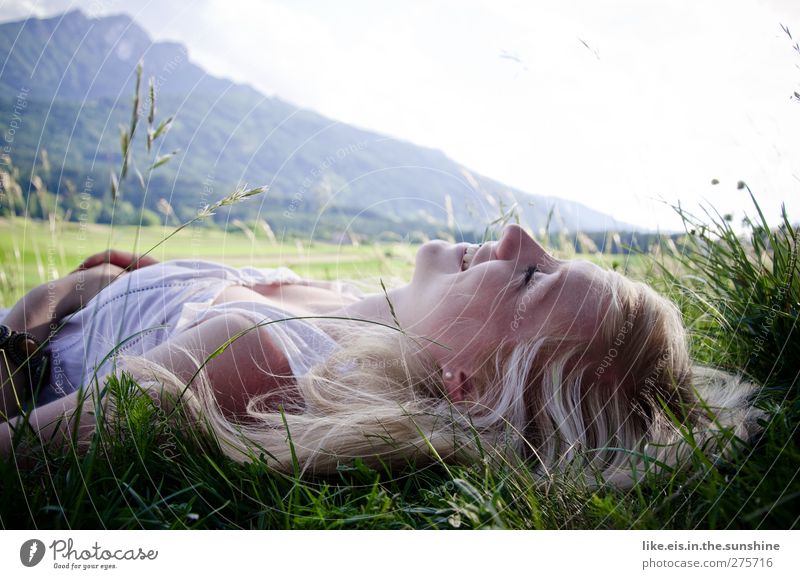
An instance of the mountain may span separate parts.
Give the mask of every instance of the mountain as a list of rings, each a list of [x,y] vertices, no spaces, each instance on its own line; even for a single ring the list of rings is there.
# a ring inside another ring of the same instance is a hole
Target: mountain
[[[591,231],[630,228],[607,215],[559,198],[527,194],[472,172],[438,151],[344,124],[276,98],[263,95],[251,87],[212,76],[192,62],[185,47],[173,42],[155,42],[126,14],[90,19],[77,9],[57,17],[0,24],[0,113],[3,119],[17,119],[10,144],[6,130],[6,151],[22,175],[30,177],[33,166],[51,190],[66,198],[82,190],[99,199],[107,195],[110,172],[119,168],[121,160],[119,127],[130,124],[136,63],[144,62],[144,77],[154,77],[158,117],[175,116],[175,121],[163,141],[159,141],[160,155],[178,149],[178,156],[154,172],[145,192],[130,178],[123,188],[123,198],[134,206],[155,209],[161,198],[167,199],[182,220],[192,217],[199,207],[223,197],[238,184],[269,185],[268,193],[231,207],[219,220],[264,218],[278,231],[330,230],[332,224],[371,234],[384,230],[405,234],[412,228],[428,234],[448,229],[448,206],[452,208],[457,231],[482,233],[485,226],[516,203],[524,223],[536,230],[543,228]],[[144,148],[135,143],[134,161],[145,167]],[[41,148],[46,149],[50,168],[41,166]]]

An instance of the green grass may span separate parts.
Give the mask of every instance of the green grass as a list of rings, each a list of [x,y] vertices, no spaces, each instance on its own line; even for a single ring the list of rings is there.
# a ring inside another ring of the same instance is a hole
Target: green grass
[[[344,279],[361,280],[374,287],[371,291],[380,292],[379,277],[399,282],[410,279],[418,246],[402,243],[377,242],[359,244],[335,244],[305,240],[272,243],[262,235],[249,238],[242,232],[190,227],[169,238],[149,254],[159,260],[190,258],[211,260],[236,267],[243,266],[266,267],[287,266],[303,277],[324,280]],[[9,307],[32,288],[67,274],[89,255],[111,248],[141,253],[155,247],[171,234],[174,228],[155,227],[113,226],[59,221],[52,230],[48,221],[0,218],[0,306]],[[587,259],[602,266],[639,277],[646,277],[653,266],[647,256],[563,253],[562,257]]]
[[[272,243],[263,236],[250,239],[241,231],[228,232],[192,226],[167,239],[150,254],[160,261],[183,258],[205,259],[233,266],[276,267],[281,265],[289,267],[303,277],[323,280],[348,279],[372,281],[379,292],[378,277],[401,280],[409,277],[413,267],[414,248],[400,243],[352,244],[335,244],[303,240]],[[65,275],[89,255],[111,248],[142,253],[157,245],[170,235],[175,228],[120,226],[59,222],[52,232],[49,222],[0,218],[0,305],[9,307],[33,287]]]
[[[693,355],[701,362],[744,372],[765,386],[758,405],[771,413],[763,437],[742,445],[725,461],[710,461],[697,452],[683,468],[660,477],[650,476],[631,491],[595,491],[569,481],[555,481],[547,492],[539,490],[525,465],[488,466],[482,462],[470,467],[437,465],[388,474],[357,463],[343,466],[337,476],[300,479],[271,472],[258,463],[241,466],[225,458],[213,442],[190,428],[177,428],[145,397],[139,396],[126,374],[108,380],[109,392],[129,413],[123,436],[113,428],[96,432],[93,450],[84,456],[33,450],[40,455],[32,468],[20,468],[12,461],[0,461],[0,525],[6,528],[347,528],[678,529],[797,528],[800,509],[800,459],[798,381],[800,292],[797,231],[788,224],[771,230],[763,220],[753,220],[745,237],[737,237],[726,221],[711,214],[700,220],[684,214],[690,234],[676,248],[664,247],[657,256],[641,255],[627,262],[606,256],[584,256],[612,267],[611,259],[637,277],[645,278],[678,302],[693,336]],[[190,256],[267,266],[292,265],[302,276],[329,277],[409,276],[415,248],[399,245],[326,246],[318,243],[299,254],[296,248],[248,240],[244,235],[208,232],[199,240],[183,233],[158,250],[156,258]],[[19,293],[22,283],[45,282],[37,263],[53,241],[43,224],[16,222],[14,232],[0,228],[0,256],[6,276],[5,302]],[[69,240],[58,257],[58,272],[63,274],[87,254],[108,246],[108,229],[92,227],[91,237],[80,254]],[[116,227],[110,246],[132,249],[134,232]],[[165,234],[161,229],[142,232],[141,248],[154,244]]]

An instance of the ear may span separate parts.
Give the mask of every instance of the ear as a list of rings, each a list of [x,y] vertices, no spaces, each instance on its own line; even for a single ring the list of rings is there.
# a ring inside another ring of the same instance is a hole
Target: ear
[[[451,371],[454,377],[444,379],[444,385],[448,398],[453,402],[463,402],[468,396],[474,392],[473,384],[471,380],[463,369],[456,369]]]

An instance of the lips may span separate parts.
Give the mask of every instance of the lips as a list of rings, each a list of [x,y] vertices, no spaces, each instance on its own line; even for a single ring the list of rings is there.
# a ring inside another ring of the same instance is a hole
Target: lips
[[[477,263],[478,254],[481,250],[484,244],[467,244],[461,253],[461,258],[460,267],[461,271],[465,271]]]

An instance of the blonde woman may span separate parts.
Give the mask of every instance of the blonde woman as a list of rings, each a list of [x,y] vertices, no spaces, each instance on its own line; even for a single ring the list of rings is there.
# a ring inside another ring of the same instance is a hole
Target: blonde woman
[[[420,247],[410,283],[375,294],[363,294],[351,285],[303,280],[289,269],[236,269],[204,261],[156,262],[117,252],[91,258],[53,288],[37,287],[10,311],[4,322],[11,332],[29,331],[29,349],[47,337],[51,324],[73,314],[43,349],[49,353],[48,383],[28,398],[30,369],[25,363],[2,368],[5,414],[11,419],[0,426],[0,448],[9,456],[20,406],[42,439],[54,443],[72,442],[68,429],[77,425],[79,448],[96,426],[95,411],[118,415],[110,396],[100,396],[106,375],[115,369],[130,372],[144,390],[166,408],[179,404],[219,441],[224,452],[237,461],[264,460],[275,469],[291,472],[293,451],[304,472],[327,473],[359,456],[369,463],[394,465],[433,460],[467,461],[523,457],[544,478],[565,474],[591,484],[630,485],[653,465],[674,464],[687,449],[679,429],[690,428],[701,445],[721,426],[744,439],[754,432],[757,413],[750,401],[755,388],[734,376],[693,366],[678,308],[648,286],[581,260],[557,260],[517,225],[507,225],[498,241],[475,245],[432,241]]]

